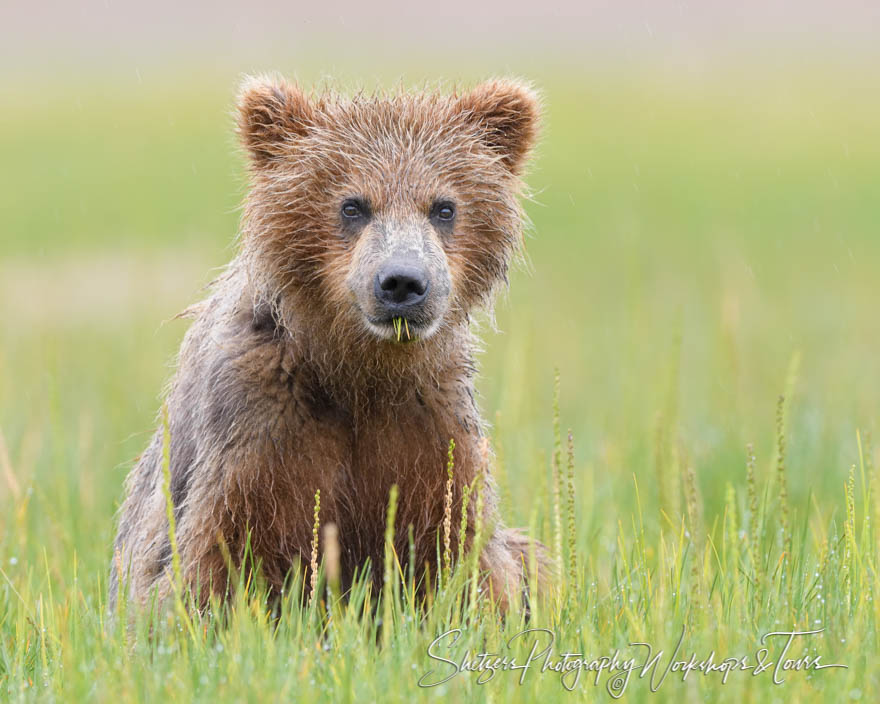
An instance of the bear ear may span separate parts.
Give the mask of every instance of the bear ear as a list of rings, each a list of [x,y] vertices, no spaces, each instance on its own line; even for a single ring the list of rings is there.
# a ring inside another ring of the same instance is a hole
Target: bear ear
[[[315,109],[305,94],[296,86],[279,77],[249,77],[242,83],[238,99],[238,131],[243,145],[256,166],[266,165],[283,154],[283,146],[299,136],[303,136],[315,120]]]
[[[457,99],[457,106],[460,111],[483,128],[483,141],[492,149],[499,153],[503,162],[513,174],[519,175],[537,139],[540,119],[540,101],[535,92],[525,84],[510,80],[493,80],[479,85]]]

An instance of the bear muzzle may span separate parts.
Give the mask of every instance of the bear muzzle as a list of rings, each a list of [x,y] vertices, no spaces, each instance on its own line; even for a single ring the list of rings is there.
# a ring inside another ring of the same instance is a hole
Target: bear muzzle
[[[380,340],[395,342],[408,342],[427,339],[440,328],[450,305],[451,274],[446,256],[440,241],[427,223],[416,223],[388,218],[367,227],[360,234],[347,282],[368,330]]]
[[[437,329],[444,305],[436,305],[444,303],[445,295],[440,291],[441,287],[432,287],[431,273],[425,265],[417,259],[391,257],[381,265],[373,278],[371,314],[367,316],[369,328],[381,338],[399,342],[408,342],[428,337]]]

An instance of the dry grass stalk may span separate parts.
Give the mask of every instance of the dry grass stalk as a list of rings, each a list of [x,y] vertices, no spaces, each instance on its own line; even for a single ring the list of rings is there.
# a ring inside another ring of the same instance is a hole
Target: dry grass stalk
[[[320,520],[319,516],[320,510],[320,488],[315,493],[314,515],[313,532],[311,548],[310,567],[310,588],[309,605],[313,604],[317,588],[318,570],[318,555]]]

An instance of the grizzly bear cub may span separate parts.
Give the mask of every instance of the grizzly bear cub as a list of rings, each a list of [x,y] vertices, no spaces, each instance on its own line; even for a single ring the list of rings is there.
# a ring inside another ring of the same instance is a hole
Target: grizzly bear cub
[[[406,564],[412,532],[417,573],[437,574],[438,536],[443,534],[449,440],[455,440],[453,502],[457,516],[464,490],[484,469],[483,427],[474,397],[474,341],[469,326],[472,310],[490,303],[522,241],[521,174],[538,132],[539,102],[528,87],[506,80],[490,81],[462,94],[410,93],[345,98],[331,93],[309,95],[280,78],[246,80],[239,98],[238,130],[249,161],[251,181],[243,216],[240,251],[213,286],[209,297],[186,312],[195,319],[181,346],[178,369],[167,396],[167,416],[127,479],[127,496],[120,511],[110,589],[112,603],[125,596],[141,603],[169,591],[171,561],[163,457],[166,446],[182,578],[202,596],[229,593],[229,567],[241,568],[248,544],[270,589],[279,591],[292,567],[309,564],[315,493],[321,491],[320,523],[337,525],[343,586],[369,558],[378,582],[384,549],[385,515],[391,485],[399,485],[396,553]],[[531,552],[546,570],[543,548],[500,524],[490,476],[482,500],[487,537],[480,559],[487,590],[505,607],[521,592]],[[472,542],[477,501],[470,501],[467,546]]]

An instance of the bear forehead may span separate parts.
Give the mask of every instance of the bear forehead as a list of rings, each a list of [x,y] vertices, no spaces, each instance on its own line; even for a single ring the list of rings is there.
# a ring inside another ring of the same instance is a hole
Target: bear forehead
[[[405,172],[423,177],[464,171],[472,173],[489,170],[497,165],[497,157],[481,146],[479,128],[455,110],[453,100],[445,96],[417,96],[405,95],[391,98],[360,98],[320,105],[318,119],[299,144],[300,155],[323,161],[325,168],[337,167],[344,172]]]

